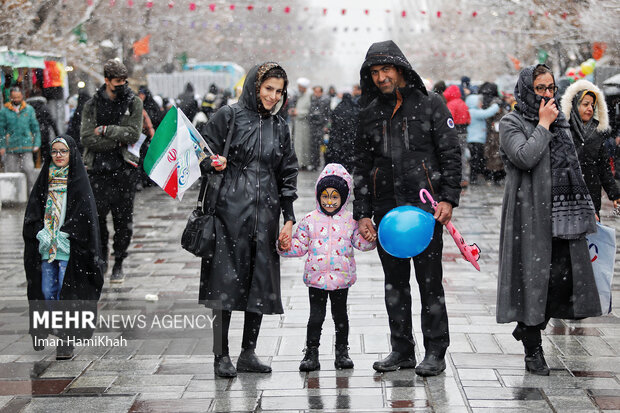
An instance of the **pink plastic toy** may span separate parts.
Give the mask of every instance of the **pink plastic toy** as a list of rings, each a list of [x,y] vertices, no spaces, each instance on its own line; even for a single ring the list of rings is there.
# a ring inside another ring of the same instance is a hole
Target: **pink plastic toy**
[[[462,236],[450,221],[445,225],[448,231],[454,240],[464,259],[468,261],[480,272],[480,267],[477,262],[480,256],[480,249],[476,244],[468,245]],[[422,202],[425,203],[429,201],[436,211],[438,203],[437,203],[426,189],[421,189],[419,195]]]

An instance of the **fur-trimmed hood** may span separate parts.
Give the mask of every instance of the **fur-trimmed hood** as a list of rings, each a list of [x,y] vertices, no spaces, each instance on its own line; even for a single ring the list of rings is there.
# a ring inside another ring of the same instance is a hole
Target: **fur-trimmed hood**
[[[561,108],[566,118],[570,120],[574,99],[581,91],[588,90],[593,92],[597,95],[594,114],[593,118],[597,120],[599,123],[596,129],[597,131],[601,132],[609,129],[608,109],[603,92],[596,86],[592,83],[584,79],[580,79],[567,88],[561,100]]]

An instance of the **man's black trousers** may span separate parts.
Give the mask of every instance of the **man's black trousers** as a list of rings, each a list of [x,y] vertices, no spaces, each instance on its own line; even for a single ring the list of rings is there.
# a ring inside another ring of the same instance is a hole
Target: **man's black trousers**
[[[442,236],[443,226],[437,222],[435,226],[433,238],[427,248],[413,259],[414,267],[421,298],[421,324],[424,341],[424,346],[427,354],[433,354],[443,357],[449,344],[448,319],[442,282],[442,253],[443,245]],[[388,313],[392,350],[403,354],[410,355],[414,353],[414,344],[412,331],[411,292],[410,282],[411,266],[411,259],[403,259],[394,257],[386,252],[378,242],[378,250],[385,277],[385,302]]]
[[[107,262],[108,256],[108,245],[109,233],[106,221],[108,213],[112,213],[114,231],[113,242],[113,252],[116,261],[121,261],[127,257],[127,252],[133,232],[133,212],[138,172],[136,168],[127,164],[112,172],[99,174],[89,174],[90,181],[95,199],[99,219],[102,255]]]

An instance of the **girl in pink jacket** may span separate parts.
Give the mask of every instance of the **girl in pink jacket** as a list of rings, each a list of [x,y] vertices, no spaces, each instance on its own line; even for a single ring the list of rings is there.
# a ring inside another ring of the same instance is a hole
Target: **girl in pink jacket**
[[[327,165],[321,173],[316,184],[317,209],[307,214],[300,222],[292,240],[282,240],[277,252],[284,257],[300,257],[308,253],[304,273],[304,282],[309,287],[310,315],[308,323],[305,356],[299,367],[301,371],[312,371],[320,368],[318,349],[323,321],[325,317],[327,300],[329,296],[336,333],[335,367],[339,369],[353,368],[353,363],[348,354],[348,333],[349,327],[346,304],[348,288],[356,282],[356,268],[353,247],[365,252],[374,249],[376,245],[367,241],[360,235],[357,222],[346,208],[353,189],[351,176],[342,165],[333,163]]]

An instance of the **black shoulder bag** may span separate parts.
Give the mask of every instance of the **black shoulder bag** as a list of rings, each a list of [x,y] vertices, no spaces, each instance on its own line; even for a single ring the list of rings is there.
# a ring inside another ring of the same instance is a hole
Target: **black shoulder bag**
[[[196,208],[190,215],[187,223],[182,235],[181,242],[182,248],[199,257],[208,258],[212,258],[214,253],[216,240],[215,227],[215,208],[219,195],[225,171],[220,172],[216,172],[209,177],[203,176]],[[224,147],[224,151],[222,156],[228,159],[228,155],[233,133],[235,120],[235,110],[232,108],[232,118],[229,127]],[[206,204],[204,201],[205,195],[207,195]],[[205,211],[202,210],[204,205]]]

